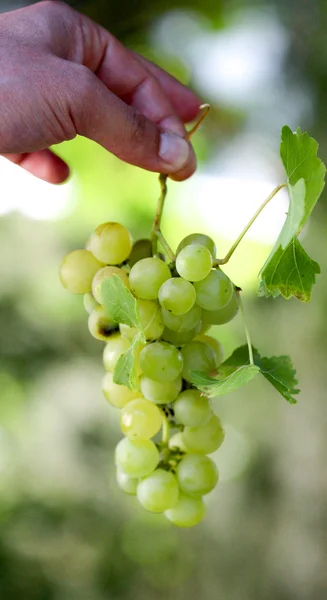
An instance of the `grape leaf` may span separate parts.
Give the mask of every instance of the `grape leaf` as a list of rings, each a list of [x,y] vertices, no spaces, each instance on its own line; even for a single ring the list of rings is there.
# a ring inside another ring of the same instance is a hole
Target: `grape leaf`
[[[318,145],[315,139],[310,137],[307,132],[301,132],[300,127],[294,132],[287,126],[282,127],[282,135],[280,153],[283,162],[290,186],[295,186],[299,180],[303,179],[305,182],[305,196],[304,200],[305,204],[305,213],[301,225],[302,226],[307,219],[319,198],[324,187],[324,181],[326,168],[322,161],[317,157]]]
[[[294,404],[298,401],[293,397],[298,394],[299,394],[300,390],[296,388],[298,382],[295,376],[296,374],[289,356],[282,356],[269,358],[265,357],[262,358],[258,355],[256,355],[255,362],[264,376],[280,393],[289,403]]]
[[[229,358],[219,366],[216,378],[211,377],[204,373],[196,372],[192,372],[192,383],[199,389],[209,397],[220,396],[235,390],[245,385],[255,377],[259,371],[264,376],[288,402],[292,404],[296,403],[294,396],[300,392],[296,387],[297,383],[294,369],[290,357],[286,356],[282,356],[269,358],[260,356],[259,352],[253,347],[254,365],[250,365],[249,359],[248,346],[244,345],[235,350]]]
[[[260,370],[256,365],[244,365],[237,368],[226,377],[220,378],[213,378],[203,373],[196,371],[192,372],[192,383],[209,397],[215,397],[227,394],[245,385],[255,377]]]
[[[101,293],[104,309],[112,320],[117,323],[123,323],[131,327],[136,327],[143,335],[143,331],[137,310],[136,300],[128,288],[124,284],[118,275],[115,274],[111,277],[105,278],[101,288]]]
[[[270,261],[269,267],[262,272],[263,278],[258,291],[259,295],[271,295],[275,296],[280,293],[287,299],[293,296],[305,302],[309,302],[311,298],[312,288],[315,282],[315,276],[320,273],[320,268],[317,262],[310,258],[296,237],[294,237],[285,249],[280,246],[275,252]]]
[[[139,347],[142,342],[141,336],[139,333],[134,339],[129,349],[122,354],[119,358],[115,367],[113,378],[114,383],[126,386],[133,390],[137,391],[139,386],[138,385],[138,379],[136,369],[136,354],[138,351]]]
[[[315,277],[320,272],[318,264],[310,258],[296,239],[310,215],[323,190],[326,167],[317,156],[318,145],[316,141],[298,128],[294,134],[286,125],[282,130],[282,135],[280,152],[287,176],[287,184],[290,202],[289,209],[286,220],[274,247],[260,273],[262,280],[259,287],[259,293],[274,296],[281,294],[286,298],[293,296],[307,302],[310,300]]]

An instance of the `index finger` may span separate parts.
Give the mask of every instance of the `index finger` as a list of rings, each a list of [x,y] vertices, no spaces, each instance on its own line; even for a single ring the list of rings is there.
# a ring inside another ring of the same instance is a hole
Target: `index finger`
[[[151,61],[136,53],[135,54],[149,72],[158,80],[171,102],[179,118],[185,123],[195,120],[199,113],[200,106],[203,102],[193,91],[163,69]]]

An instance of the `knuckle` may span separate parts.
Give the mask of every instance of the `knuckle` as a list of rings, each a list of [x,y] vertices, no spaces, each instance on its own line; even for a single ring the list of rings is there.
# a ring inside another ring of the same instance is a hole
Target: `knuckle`
[[[41,0],[43,1],[39,2],[37,6],[38,10],[42,10],[50,15],[56,15],[59,13],[65,13],[70,11],[70,7],[66,4],[60,0]]]
[[[59,0],[43,0],[43,1],[33,5],[29,8],[30,12],[30,17],[33,18],[33,27],[38,36],[39,40],[49,47],[57,54],[58,51],[64,55],[68,55],[68,50],[72,40],[74,39],[74,33],[77,13],[69,6]]]

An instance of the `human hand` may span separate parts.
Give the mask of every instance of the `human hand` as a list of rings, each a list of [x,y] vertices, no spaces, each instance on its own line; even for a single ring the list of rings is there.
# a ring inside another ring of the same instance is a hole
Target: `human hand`
[[[69,174],[68,166],[48,148],[54,144],[73,139],[78,134],[95,141],[124,161],[151,171],[171,174],[175,180],[185,180],[196,170],[196,160],[192,147],[183,137],[185,133],[184,123],[194,119],[198,113],[200,101],[195,94],[157,66],[129,50],[103,28],[63,3],[49,0],[28,7],[0,15],[0,154],[50,183],[62,183]]]

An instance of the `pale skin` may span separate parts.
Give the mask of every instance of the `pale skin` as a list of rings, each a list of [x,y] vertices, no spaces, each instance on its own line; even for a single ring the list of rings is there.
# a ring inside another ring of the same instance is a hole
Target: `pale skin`
[[[44,1],[28,7],[0,15],[0,154],[29,171],[36,176],[51,183],[63,183],[69,175],[69,167],[49,149],[53,145],[82,135],[98,143],[123,161],[150,171],[167,174],[180,182],[191,176],[196,168],[196,160],[191,144],[185,140],[185,124],[197,117],[201,101],[195,94],[157,66],[126,48],[106,30],[62,2]]]

